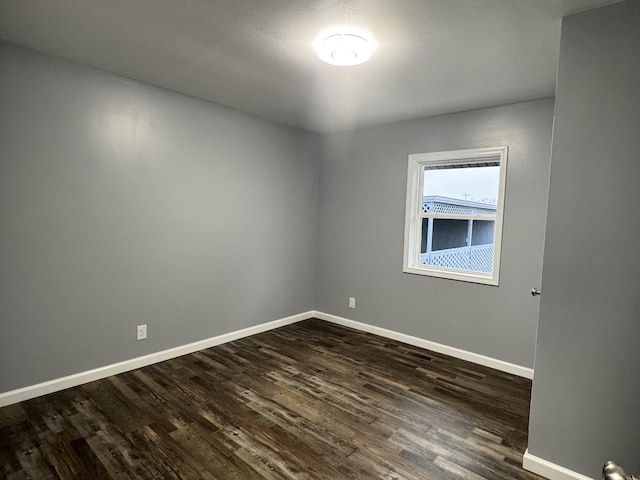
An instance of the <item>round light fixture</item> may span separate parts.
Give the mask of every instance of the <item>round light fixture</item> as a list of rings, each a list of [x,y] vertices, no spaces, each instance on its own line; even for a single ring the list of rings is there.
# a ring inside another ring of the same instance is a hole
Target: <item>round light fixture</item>
[[[355,34],[342,33],[340,34],[335,34],[325,38],[317,43],[317,50],[319,58],[330,64],[340,66],[349,66],[361,64],[370,58],[373,49],[371,44],[363,37]]]

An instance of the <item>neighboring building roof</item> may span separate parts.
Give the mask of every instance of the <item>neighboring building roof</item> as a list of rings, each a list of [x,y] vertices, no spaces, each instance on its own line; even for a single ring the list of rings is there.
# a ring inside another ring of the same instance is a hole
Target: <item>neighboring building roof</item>
[[[497,205],[479,202],[440,196],[433,196],[423,196],[422,205],[423,203],[423,213],[442,213],[465,214],[495,214],[497,209]]]

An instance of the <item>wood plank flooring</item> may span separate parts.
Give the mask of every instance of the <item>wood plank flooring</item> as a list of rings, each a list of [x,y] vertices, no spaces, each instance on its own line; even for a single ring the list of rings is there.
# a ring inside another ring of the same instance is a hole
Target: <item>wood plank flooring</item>
[[[522,455],[526,446],[530,381],[380,337],[313,319],[0,409],[0,478],[5,479],[365,479],[454,479],[529,480],[542,478],[521,469]]]

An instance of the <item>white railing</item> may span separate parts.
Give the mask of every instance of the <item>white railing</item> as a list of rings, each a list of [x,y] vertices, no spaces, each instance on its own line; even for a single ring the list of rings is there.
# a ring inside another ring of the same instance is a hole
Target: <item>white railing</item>
[[[493,244],[484,244],[468,247],[468,246],[457,248],[436,251],[420,254],[420,264],[425,265],[439,266],[449,268],[489,273],[492,271],[493,263]]]

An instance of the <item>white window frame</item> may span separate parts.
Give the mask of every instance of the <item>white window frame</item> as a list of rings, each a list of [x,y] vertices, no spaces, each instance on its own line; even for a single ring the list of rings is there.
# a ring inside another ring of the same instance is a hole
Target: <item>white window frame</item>
[[[501,251],[508,151],[508,146],[439,152],[413,154],[409,155],[408,162],[405,228],[403,266],[403,272],[407,273],[430,276],[496,286],[499,286],[500,259]],[[500,168],[498,188],[497,206],[495,220],[493,267],[491,273],[480,272],[429,265],[421,265],[419,261],[420,253],[423,218],[471,219],[486,220],[488,216],[469,214],[450,214],[442,215],[422,213],[422,207],[424,176],[425,167],[478,163],[490,159],[494,161],[498,158]]]

